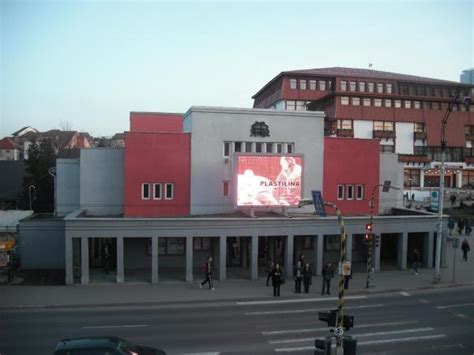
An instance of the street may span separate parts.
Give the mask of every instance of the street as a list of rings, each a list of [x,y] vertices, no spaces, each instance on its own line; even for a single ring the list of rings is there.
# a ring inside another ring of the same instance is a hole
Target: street
[[[171,354],[201,353],[206,354],[268,354],[281,353],[314,354],[314,338],[329,335],[328,328],[318,318],[317,312],[337,308],[337,296],[321,296],[313,290],[314,298],[297,297],[251,301],[201,302],[147,306],[129,306],[9,310],[1,310],[0,351],[1,355],[51,354],[58,340],[62,338],[95,335],[115,335],[136,343],[160,348]],[[349,296],[345,303],[345,314],[355,315],[355,327],[348,333],[358,339],[358,354],[474,354],[474,286],[458,287],[418,291]]]

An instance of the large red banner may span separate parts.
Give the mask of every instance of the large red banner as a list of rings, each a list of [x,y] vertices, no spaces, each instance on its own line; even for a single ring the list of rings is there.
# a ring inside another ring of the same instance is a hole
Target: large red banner
[[[297,206],[301,198],[302,178],[302,156],[288,156],[239,155],[237,158],[237,206]]]

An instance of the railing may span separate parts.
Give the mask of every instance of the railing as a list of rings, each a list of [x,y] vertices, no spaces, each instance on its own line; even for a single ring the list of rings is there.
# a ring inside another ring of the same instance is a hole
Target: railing
[[[414,137],[415,135],[415,139],[419,139],[423,140],[427,138],[427,136],[426,132],[415,132]]]
[[[353,129],[337,129],[336,131],[336,135],[339,137],[348,137],[352,138],[354,136],[354,132]]]
[[[375,130],[373,132],[373,137],[376,138],[395,138],[395,132],[393,131]]]
[[[403,162],[412,163],[417,162],[424,163],[429,162],[428,156],[426,155],[401,155],[401,153],[398,157],[399,162]]]

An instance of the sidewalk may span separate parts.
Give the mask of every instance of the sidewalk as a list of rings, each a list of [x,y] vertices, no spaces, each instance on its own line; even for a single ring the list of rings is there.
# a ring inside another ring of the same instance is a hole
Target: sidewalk
[[[265,287],[265,278],[261,278],[257,281],[229,279],[223,282],[215,281],[215,290],[201,289],[196,279],[193,284],[177,281],[163,281],[156,285],[145,283],[99,284],[68,286],[0,286],[0,309],[9,309],[59,307],[138,305],[147,305],[167,304],[183,302],[222,302],[234,300],[240,300],[273,299],[272,292],[272,287]],[[452,284],[453,268],[453,248],[448,241],[446,262],[448,267],[441,269],[441,283],[433,285],[434,269],[420,269],[418,275],[414,276],[410,270],[381,271],[374,274],[372,283],[374,287],[366,289],[366,273],[355,273],[345,294],[349,295],[387,292],[406,291],[439,287],[452,287],[460,285],[474,284],[474,253],[470,251],[468,262],[462,261],[462,250],[456,249],[456,282]],[[313,283],[308,294],[294,294],[294,283],[290,279],[281,289],[281,299],[323,297],[320,295],[322,279],[318,276],[313,278]],[[331,283],[331,296],[324,297],[337,297],[339,276],[335,276]],[[472,249],[474,237],[467,237]]]

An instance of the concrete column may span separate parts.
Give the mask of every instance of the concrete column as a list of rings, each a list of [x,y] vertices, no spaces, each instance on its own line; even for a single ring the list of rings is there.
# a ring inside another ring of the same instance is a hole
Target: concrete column
[[[407,257],[408,237],[408,233],[404,232],[404,233],[399,234],[398,238],[397,255],[397,264],[398,268],[402,270],[406,270],[407,266]]]
[[[274,247],[275,246],[274,239],[273,237],[266,237],[267,239],[267,245],[268,257],[272,259],[273,262],[275,262]]]
[[[321,275],[323,267],[323,241],[324,235],[318,235],[313,237],[313,269],[314,275]]]
[[[89,242],[88,237],[81,237],[81,284],[89,284]]]
[[[222,281],[226,280],[226,265],[227,245],[226,236],[220,236],[219,239],[219,280]]]
[[[66,236],[65,241],[65,281],[66,285],[73,285],[74,283],[74,279],[73,258],[73,241],[71,237]]]
[[[353,235],[351,234],[346,234],[346,260],[351,261],[352,261],[352,245]]]
[[[462,186],[462,171],[461,171],[456,174],[456,178],[455,187],[457,188],[461,188]]]
[[[122,237],[117,237],[116,240],[116,254],[117,258],[116,262],[117,266],[116,275],[116,282],[119,283],[124,283],[124,238]]]
[[[447,224],[447,220],[445,219],[443,219],[443,229],[441,247],[441,259],[440,266],[444,268],[448,267],[447,266],[446,260],[447,240],[446,236],[448,235]]]
[[[427,232],[424,237],[423,258],[423,262],[424,266],[428,268],[432,268],[433,266],[433,257],[434,237],[434,233],[432,232]]]
[[[420,169],[420,189],[424,189],[424,169],[422,169],[424,168]]]
[[[285,265],[286,277],[291,280],[293,273],[293,268],[294,240],[294,236],[292,235],[288,235],[285,240]]]
[[[158,283],[159,281],[158,267],[159,263],[158,237],[155,236],[151,238],[152,254],[152,263],[151,268],[152,266],[151,278],[151,282],[154,284]]]
[[[193,282],[193,237],[191,236],[187,236],[186,239],[186,282]]]
[[[251,279],[254,280],[258,280],[258,235],[253,235],[251,238]]]
[[[380,271],[380,252],[382,241],[382,235],[380,235],[380,240],[379,245],[378,247],[374,247],[373,254],[374,267],[375,271]],[[375,239],[375,234],[373,236]]]

